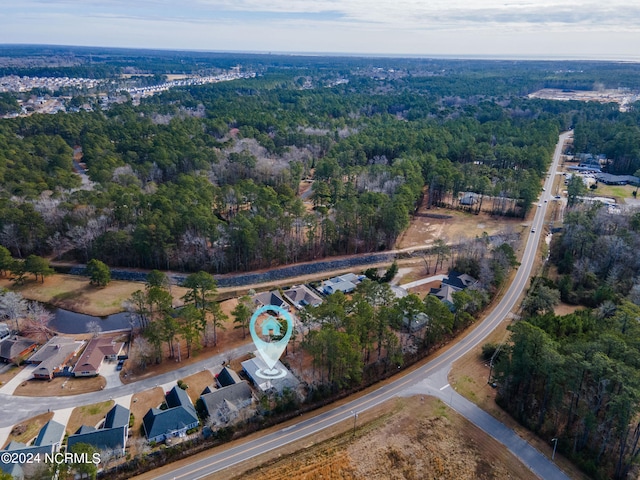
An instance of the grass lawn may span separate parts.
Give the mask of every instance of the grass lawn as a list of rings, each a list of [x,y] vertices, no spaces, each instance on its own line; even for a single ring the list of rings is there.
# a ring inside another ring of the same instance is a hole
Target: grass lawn
[[[53,412],[47,412],[31,418],[20,423],[14,426],[10,434],[3,447],[12,441],[15,441],[23,443],[27,443],[34,439],[38,434],[40,430],[53,416]]]
[[[114,400],[109,400],[103,402],[77,407],[73,410],[67,425],[67,433],[73,434],[83,425],[92,426],[94,427],[103,419],[114,404]]]
[[[31,379],[21,383],[16,389],[14,395],[39,397],[54,396],[67,396],[98,391],[103,389],[106,384],[106,379],[100,375],[95,377],[81,378],[70,377],[72,378],[58,377],[49,381],[45,380]]]
[[[633,198],[632,192],[636,191],[636,187],[628,185],[623,186],[619,185],[607,185],[599,182],[597,189],[593,190],[589,190],[589,193],[597,196],[614,197],[621,201],[627,198]]]
[[[215,380],[212,373],[208,370],[203,370],[203,371],[189,376],[182,379],[188,386],[187,390],[186,390],[193,403],[195,404],[205,387],[215,384]]]

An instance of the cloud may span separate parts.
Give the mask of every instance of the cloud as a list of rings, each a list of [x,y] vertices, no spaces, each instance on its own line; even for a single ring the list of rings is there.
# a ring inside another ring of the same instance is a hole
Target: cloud
[[[25,0],[4,0],[0,17],[0,43],[37,43],[80,44],[162,48],[189,48],[222,50],[411,53],[476,54],[524,52],[557,53],[558,43],[575,52],[635,51],[633,46],[640,43],[640,5],[628,5],[628,1],[560,0],[494,0],[268,0]]]

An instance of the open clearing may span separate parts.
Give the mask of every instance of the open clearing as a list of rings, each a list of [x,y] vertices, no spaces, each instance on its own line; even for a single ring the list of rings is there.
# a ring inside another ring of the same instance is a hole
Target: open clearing
[[[396,243],[398,250],[413,247],[419,247],[432,246],[437,239],[441,239],[448,243],[456,243],[468,239],[472,239],[485,233],[492,235],[503,232],[505,233],[518,232],[523,229],[524,220],[490,215],[485,213],[475,214],[452,209],[438,208],[434,207],[427,209],[423,203],[413,218],[409,227]]]
[[[207,387],[215,384],[215,380],[212,373],[208,370],[203,370],[203,371],[189,376],[182,379],[188,387],[186,391],[194,404],[195,404],[204,389]]]
[[[67,396],[98,391],[103,389],[106,385],[106,379],[100,375],[95,377],[82,378],[68,377],[58,377],[48,380],[31,379],[21,383],[15,390],[14,395],[36,397],[59,396]]]
[[[108,412],[114,405],[114,401],[108,400],[103,402],[77,407],[73,410],[66,427],[67,434],[73,434],[83,425],[95,427],[102,421]]]
[[[242,465],[208,478],[228,478],[254,480],[317,479],[508,479],[532,479],[536,478],[524,465],[499,444],[434,397],[417,397],[394,399],[376,408],[374,412],[362,412],[354,433],[352,422],[347,422],[335,427],[332,438],[314,444],[315,437],[310,439],[300,450],[292,454],[279,450],[271,455],[273,459],[246,472]]]
[[[15,425],[11,431],[3,447],[3,448],[12,441],[24,443],[28,443],[37,437],[40,430],[47,422],[53,418],[53,412],[47,412],[31,418]]]

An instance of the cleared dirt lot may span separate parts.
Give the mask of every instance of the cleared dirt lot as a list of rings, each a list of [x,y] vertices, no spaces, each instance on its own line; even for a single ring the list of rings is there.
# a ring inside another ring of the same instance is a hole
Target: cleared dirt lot
[[[314,444],[315,437],[310,439],[301,449],[294,453],[279,450],[270,461],[248,471],[241,471],[244,467],[237,467],[210,478],[220,479],[225,478],[256,480],[315,479],[530,479],[536,478],[523,464],[509,453],[499,444],[451,410],[440,401],[431,397],[414,397],[393,400],[359,416],[357,428],[353,431],[353,422],[347,422],[335,427],[332,438]]]

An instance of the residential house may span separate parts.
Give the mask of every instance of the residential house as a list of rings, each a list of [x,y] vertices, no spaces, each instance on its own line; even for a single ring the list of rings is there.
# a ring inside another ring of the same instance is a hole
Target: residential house
[[[475,284],[478,281],[469,275],[458,272],[451,270],[447,277],[442,280],[442,283],[461,289],[467,288]]]
[[[104,337],[100,336],[90,340],[81,356],[78,360],[74,369],[74,376],[78,377],[87,376],[94,376],[98,375],[101,367],[105,359],[116,360],[123,347],[123,343],[114,342],[111,337]]]
[[[297,309],[301,309],[309,305],[316,307],[323,302],[322,298],[305,285],[297,285],[283,292],[285,298]]]
[[[453,294],[474,285],[478,281],[469,275],[454,271],[450,271],[447,277],[442,280],[441,288],[432,288],[429,293],[430,294],[435,296],[448,306],[451,311],[455,310]]]
[[[266,392],[273,391],[281,393],[286,389],[296,390],[300,382],[279,360],[273,368],[286,373],[280,378],[270,378],[266,379],[256,373],[260,371],[265,371],[270,370],[269,366],[264,362],[257,352],[254,352],[255,357],[241,363],[243,370],[260,391]]]
[[[236,384],[241,382],[242,380],[236,372],[227,366],[225,366],[216,376],[216,383],[218,388],[221,388]]]
[[[245,380],[238,383],[214,390],[206,389],[200,397],[206,414],[209,420],[216,425],[221,426],[225,425],[237,418],[241,410],[251,405],[253,401],[253,396],[252,391],[249,385]]]
[[[341,291],[346,294],[354,291],[356,287],[361,281],[363,278],[352,273],[341,275],[322,282],[321,288],[322,292],[328,295]]]
[[[84,342],[61,336],[54,336],[34,354],[29,358],[28,363],[38,365],[33,374],[35,379],[51,379],[58,374],[63,371],[68,362],[75,356],[84,344]]]
[[[0,340],[0,361],[7,363],[18,363],[26,359],[38,346],[37,342],[25,337],[14,335]]]
[[[256,307],[271,306],[275,306],[280,307],[286,310],[289,310],[289,305],[282,297],[278,290],[273,290],[271,291],[258,293],[252,297],[253,302]]]
[[[149,441],[160,442],[172,437],[181,437],[185,436],[187,431],[198,426],[199,422],[195,408],[186,391],[176,386],[171,391],[166,394],[166,403],[168,408],[164,410],[153,408],[149,410],[143,419],[143,424],[146,436]]]
[[[73,446],[79,443],[83,443],[88,444],[100,451],[114,452],[119,456],[124,456],[128,434],[130,415],[129,409],[117,404],[107,413],[102,428],[98,429],[94,427],[83,425],[74,434],[69,436],[67,440],[67,451],[72,451]]]
[[[53,454],[59,451],[65,434],[65,426],[50,419],[40,430],[36,438],[30,446],[23,443],[14,441],[10,442],[4,449],[13,453],[24,454],[23,458],[34,458],[35,455]],[[30,478],[29,471],[30,464],[8,463],[0,460],[0,471],[11,474],[14,479],[19,479]]]

